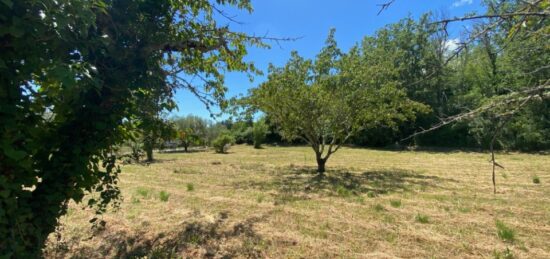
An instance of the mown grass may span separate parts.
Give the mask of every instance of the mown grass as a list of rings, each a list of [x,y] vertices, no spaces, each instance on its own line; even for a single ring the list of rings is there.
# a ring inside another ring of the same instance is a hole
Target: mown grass
[[[148,165],[124,165],[119,184],[124,198],[119,210],[111,210],[101,217],[107,223],[103,229],[93,229],[88,222],[95,214],[79,205],[70,204],[70,214],[62,218],[60,228],[61,238],[52,238],[45,251],[46,257],[84,257],[88,258],[117,257],[208,257],[333,258],[395,257],[476,258],[550,258],[550,171],[550,158],[544,155],[522,154],[497,154],[497,160],[506,167],[506,178],[497,177],[497,194],[493,195],[487,154],[471,152],[400,152],[349,148],[340,149],[327,163],[328,173],[323,178],[316,177],[313,151],[305,147],[266,147],[258,150],[248,146],[235,146],[225,155],[208,152],[156,154],[157,162]],[[534,185],[533,175],[537,176],[539,183]]]

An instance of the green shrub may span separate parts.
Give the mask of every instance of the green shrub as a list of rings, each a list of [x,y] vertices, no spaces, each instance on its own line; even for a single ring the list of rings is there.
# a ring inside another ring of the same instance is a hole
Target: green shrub
[[[254,122],[253,131],[253,136],[254,148],[261,148],[261,145],[264,143],[266,136],[268,128],[264,121],[260,120],[255,123]]]
[[[496,223],[497,232],[497,236],[503,240],[504,241],[509,242],[513,242],[515,239],[515,231],[503,222],[499,220],[497,220]]]
[[[429,223],[429,217],[426,215],[421,214],[417,214],[415,217],[415,221],[416,221],[423,224]]]
[[[219,136],[212,142],[212,144],[216,153],[226,153],[229,148],[231,144],[235,143],[235,139],[231,135],[227,134],[223,134]]]
[[[535,175],[536,176],[533,176],[532,180],[534,184],[540,184],[540,178],[539,177]]]
[[[187,191],[193,191],[194,189],[194,184],[192,183],[187,183],[186,187],[187,189]]]
[[[401,207],[402,203],[401,204],[401,200],[390,200],[390,205],[395,208]]]
[[[168,201],[170,195],[169,193],[165,191],[161,191],[159,194],[159,196],[160,200],[164,202]]]

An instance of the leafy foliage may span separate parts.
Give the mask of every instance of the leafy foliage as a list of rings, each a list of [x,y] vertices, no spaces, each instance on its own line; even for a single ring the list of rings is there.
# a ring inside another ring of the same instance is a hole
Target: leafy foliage
[[[261,146],[264,142],[266,138],[267,130],[268,132],[268,127],[263,119],[261,119],[254,123],[253,129],[254,147],[255,148],[261,148]]]
[[[171,98],[176,87],[189,89],[208,105],[218,102],[224,105],[223,71],[255,71],[254,65],[242,61],[248,44],[264,45],[258,39],[217,26],[212,13],[227,4],[250,10],[249,1],[227,0],[167,1],[163,0],[127,1],[39,0],[0,1],[0,162],[0,254],[10,257],[25,258],[37,258],[46,238],[55,228],[58,218],[65,213],[70,200],[82,203],[85,193],[98,192],[98,199],[90,199],[86,204],[102,213],[110,203],[115,205],[120,192],[116,186],[119,170],[113,148],[131,137],[132,133],[139,125],[150,126],[145,121],[161,110],[168,110],[174,107]],[[204,83],[193,85],[185,80],[186,75],[201,75]],[[145,136],[155,138],[155,134],[150,135],[145,131]],[[201,94],[207,93],[210,99]]]
[[[416,113],[426,111],[426,107],[407,98],[406,93],[391,76],[396,72],[393,66],[381,57],[374,60],[370,58],[371,52],[365,47],[356,46],[347,53],[342,53],[337,47],[332,29],[323,49],[313,61],[304,59],[294,52],[285,67],[278,68],[270,65],[268,81],[253,89],[249,98],[251,105],[264,112],[273,124],[277,125],[282,136],[288,140],[300,139],[308,143],[315,151],[319,173],[324,172],[324,163],[344,143],[351,137],[365,129],[383,127],[396,127],[398,122],[414,119]]]
[[[230,145],[234,143],[235,141],[234,137],[229,134],[222,134],[216,138],[213,142],[212,144],[214,148],[216,153],[226,153],[230,146]]]

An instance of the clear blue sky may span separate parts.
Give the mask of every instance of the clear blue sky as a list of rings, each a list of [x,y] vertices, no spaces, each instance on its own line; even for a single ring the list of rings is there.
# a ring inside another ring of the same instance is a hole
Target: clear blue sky
[[[414,19],[429,11],[451,17],[458,16],[475,11],[482,12],[483,8],[478,0],[397,0],[385,11],[378,15],[379,8],[378,4],[385,2],[385,0],[343,0],[339,1],[319,0],[251,0],[255,12],[249,13],[233,9],[226,9],[225,12],[244,24],[236,24],[222,19],[218,20],[222,24],[229,24],[233,30],[259,35],[267,35],[271,37],[303,37],[294,42],[282,42],[280,46],[273,44],[271,49],[263,49],[251,48],[246,59],[254,62],[257,67],[266,72],[269,62],[281,67],[288,59],[292,50],[298,51],[300,55],[309,58],[314,57],[323,46],[330,28],[336,28],[336,38],[340,48],[344,50],[348,49],[365,36],[372,35],[377,30],[389,24],[411,15]],[[205,106],[186,90],[179,90],[176,94],[176,99],[179,109],[170,115],[182,115],[192,114],[207,118],[209,114]],[[254,82],[250,82],[246,75],[237,73],[226,74],[227,97],[246,94],[248,89],[256,86],[264,80],[265,76],[255,78]],[[464,24],[453,24],[449,30],[450,38],[458,38]]]

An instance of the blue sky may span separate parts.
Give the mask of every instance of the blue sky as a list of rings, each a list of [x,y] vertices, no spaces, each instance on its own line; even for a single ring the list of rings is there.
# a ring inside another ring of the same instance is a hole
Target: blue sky
[[[271,49],[250,48],[246,60],[254,62],[257,67],[266,72],[269,62],[281,67],[288,59],[292,50],[298,51],[300,55],[309,58],[313,58],[323,46],[330,28],[336,28],[336,38],[340,48],[344,50],[348,49],[365,36],[372,35],[375,31],[410,15],[416,18],[429,11],[447,16],[460,16],[474,11],[482,12],[481,0],[397,0],[385,11],[378,15],[379,8],[378,4],[385,2],[385,0],[343,0],[339,1],[319,0],[251,0],[255,11],[250,14],[234,9],[225,9],[226,13],[243,24],[236,24],[226,20],[220,19],[220,24],[229,24],[233,30],[259,35],[267,35],[271,37],[302,37],[298,40],[290,42],[283,42],[279,45],[273,43]],[[179,90],[176,94],[176,99],[179,109],[170,114],[181,116],[192,114],[208,118],[210,113],[199,100],[186,90]],[[246,93],[248,89],[254,87],[265,80],[265,76],[259,76],[251,83],[245,74],[235,73],[227,73],[225,82],[228,89],[227,98]],[[458,38],[464,24],[453,24],[449,31],[451,39]]]

